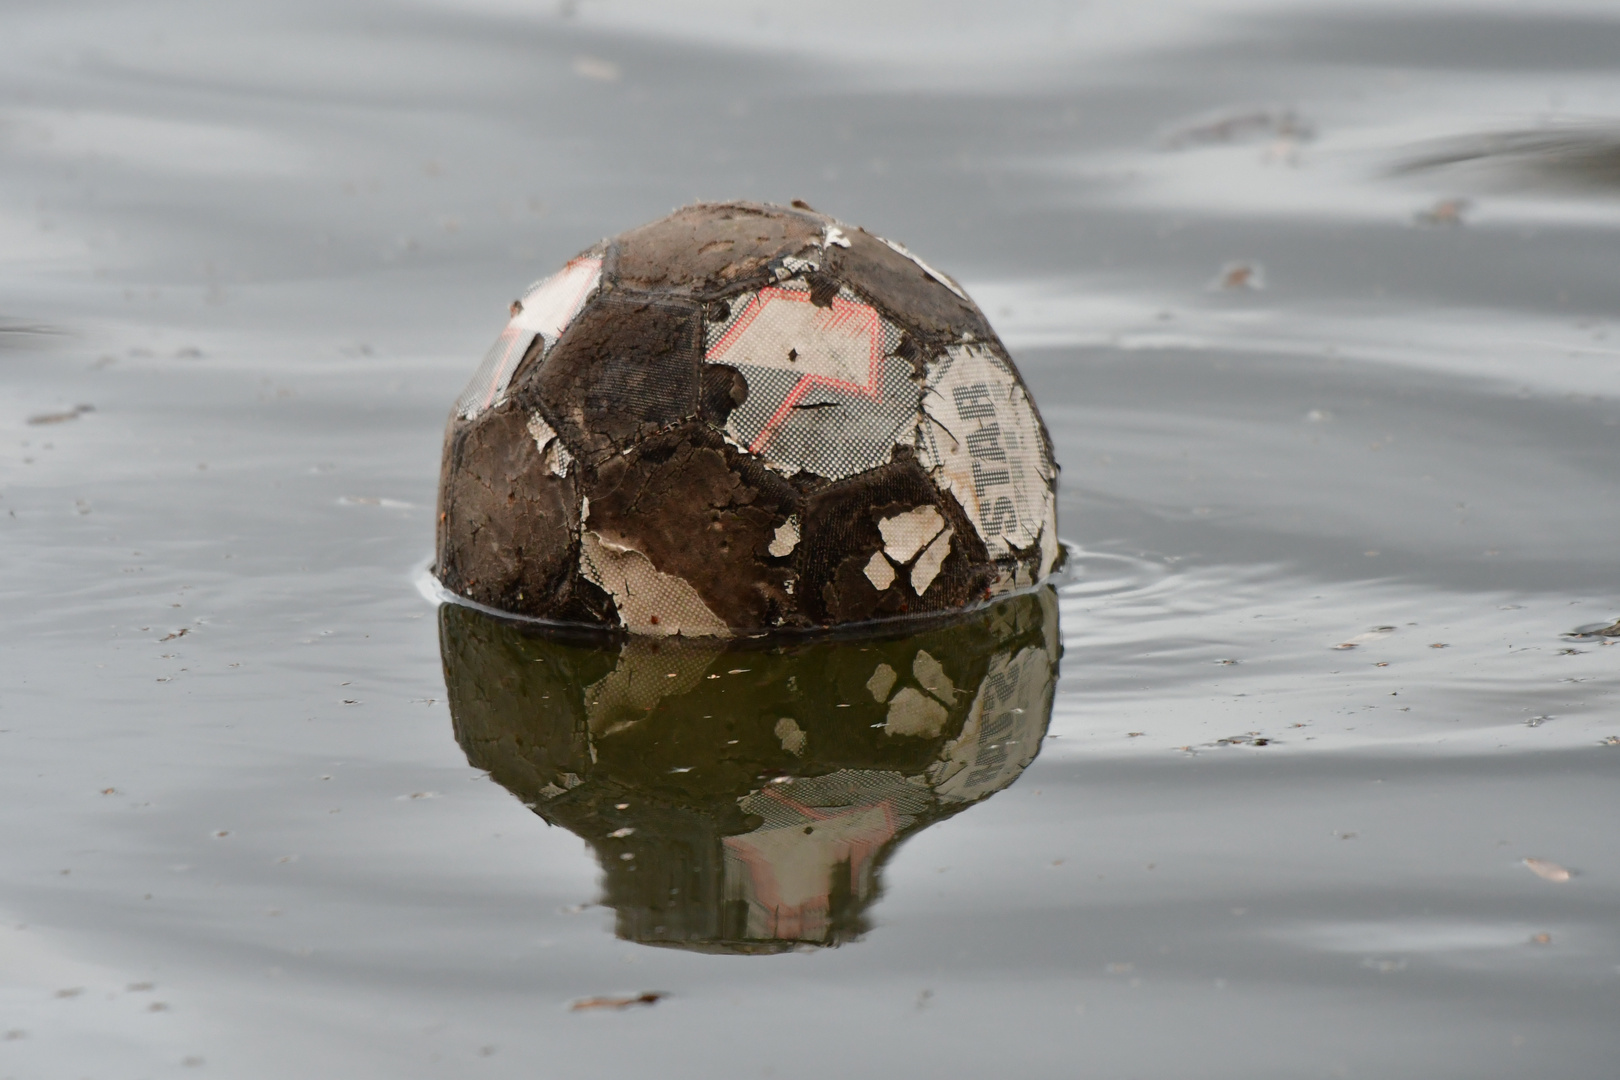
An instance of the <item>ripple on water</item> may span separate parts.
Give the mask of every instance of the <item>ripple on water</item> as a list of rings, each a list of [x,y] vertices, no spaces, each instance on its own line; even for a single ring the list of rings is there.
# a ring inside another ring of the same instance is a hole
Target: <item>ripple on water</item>
[[[1278,567],[1214,565],[1178,568],[1138,557],[1077,554],[1073,580],[1059,591],[1065,650],[1048,754],[1281,753],[1346,749],[1452,754],[1524,753],[1571,747],[1601,747],[1620,730],[1604,702],[1615,683],[1606,650],[1620,639],[1596,637],[1589,626],[1576,646],[1566,636],[1582,598],[1446,592],[1395,580],[1322,583]],[[1100,569],[1095,590],[1088,590],[1085,572]]]

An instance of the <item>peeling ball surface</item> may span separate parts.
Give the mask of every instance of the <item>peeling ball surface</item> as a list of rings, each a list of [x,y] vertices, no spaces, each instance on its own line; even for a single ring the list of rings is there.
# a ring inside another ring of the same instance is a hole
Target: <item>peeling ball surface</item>
[[[813,211],[758,204],[696,204],[596,245],[527,291],[455,406],[447,429],[439,501],[436,573],[445,589],[482,605],[532,618],[618,627],[640,634],[722,637],[950,613],[1044,581],[1060,557],[1055,518],[1057,468],[1046,429],[1013,363],[984,316],[955,282],[902,247]]]

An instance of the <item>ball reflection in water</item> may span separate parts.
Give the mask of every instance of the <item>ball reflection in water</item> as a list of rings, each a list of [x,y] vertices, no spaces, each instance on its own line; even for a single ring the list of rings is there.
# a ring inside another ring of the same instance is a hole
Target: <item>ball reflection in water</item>
[[[617,935],[631,941],[709,951],[763,953],[856,940],[867,930],[867,911],[881,891],[880,869],[902,840],[1010,785],[1036,756],[1048,723],[1060,652],[1055,594],[1046,587],[911,635],[759,640],[571,636],[505,621],[454,603],[440,608],[441,644],[455,734],[466,755],[544,819],[586,839],[604,870],[604,902],[617,912]]]

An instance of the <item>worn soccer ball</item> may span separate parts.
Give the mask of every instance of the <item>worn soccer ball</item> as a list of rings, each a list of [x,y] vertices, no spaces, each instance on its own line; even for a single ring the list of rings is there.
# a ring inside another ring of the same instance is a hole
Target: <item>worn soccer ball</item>
[[[592,247],[512,304],[510,321],[456,404],[447,428],[439,502],[436,574],[446,590],[492,609],[541,619],[619,627],[641,634],[721,637],[953,613],[1047,579],[1061,555],[1054,518],[1057,468],[1044,424],[1013,363],[982,313],[955,282],[901,247],[802,206],[696,204]]]

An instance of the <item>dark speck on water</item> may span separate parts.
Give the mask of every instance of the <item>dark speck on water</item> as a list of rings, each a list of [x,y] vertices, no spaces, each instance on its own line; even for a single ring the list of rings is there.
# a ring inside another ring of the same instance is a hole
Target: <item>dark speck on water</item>
[[[420,2],[10,5],[0,15],[0,485],[6,611],[0,934],[0,1076],[805,1077],[1499,1078],[1607,1080],[1620,1050],[1620,699],[1620,121],[1620,8],[1602,1],[1375,4],[1269,0],[761,5]],[[874,638],[660,645],[549,635],[425,597],[444,417],[518,294],[584,247],[694,199],[797,198],[924,253],[988,312],[1040,406],[1062,468],[1059,519],[1071,556],[1058,586],[952,626]]]

